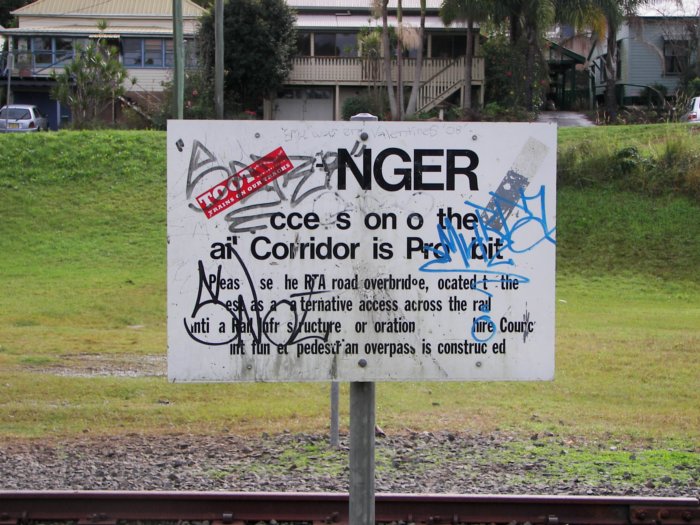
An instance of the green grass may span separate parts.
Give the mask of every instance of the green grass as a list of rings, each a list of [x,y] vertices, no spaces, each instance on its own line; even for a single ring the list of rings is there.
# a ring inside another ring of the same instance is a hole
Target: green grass
[[[700,199],[700,126],[690,126],[686,124],[672,125],[619,126],[595,128],[568,128],[561,130],[558,154],[558,187],[594,187],[598,190],[612,189],[628,191],[654,197],[662,195],[685,195],[695,200]]]
[[[164,377],[77,377],[54,373],[97,354],[126,362],[166,353],[165,134],[154,132],[63,132],[30,136],[0,136],[0,438],[140,432],[245,433],[293,431],[325,432],[328,422],[328,386],[324,384],[169,384]],[[378,384],[376,417],[386,431],[423,430],[508,431],[527,436],[534,432],[639,443],[652,439],[662,444],[677,443],[695,451],[699,446],[700,408],[700,205],[696,199],[669,191],[660,196],[601,184],[579,186],[569,183],[558,191],[557,362],[556,380],[544,383],[454,383]],[[562,148],[584,141],[614,141],[617,145],[642,143],[660,148],[671,127],[643,126],[561,130]],[[341,424],[347,429],[347,385],[342,386]],[[591,463],[584,446],[579,461]],[[674,456],[669,462],[686,462],[685,456]]]

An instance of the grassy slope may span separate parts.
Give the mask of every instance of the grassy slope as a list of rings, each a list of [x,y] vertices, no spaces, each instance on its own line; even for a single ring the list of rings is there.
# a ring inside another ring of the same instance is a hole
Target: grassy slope
[[[237,432],[326,429],[328,393],[326,385],[169,385],[164,378],[70,377],[37,372],[87,353],[112,354],[117,358],[165,353],[165,136],[159,132],[48,133],[37,136],[0,136],[0,436],[126,432],[134,430],[216,432],[229,428]],[[700,367],[700,275],[696,268],[700,253],[700,205],[686,198],[653,198],[592,188],[564,189],[558,195],[557,379],[551,383],[426,383],[411,385],[379,384],[377,415],[385,428],[487,430],[496,428],[584,435],[662,436],[697,445],[697,429],[700,425],[700,393],[697,371]],[[561,142],[581,140],[581,133],[605,133],[596,129],[561,132]]]

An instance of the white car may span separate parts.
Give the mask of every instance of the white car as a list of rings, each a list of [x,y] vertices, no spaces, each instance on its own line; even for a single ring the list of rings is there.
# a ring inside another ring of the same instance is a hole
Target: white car
[[[687,111],[681,118],[681,122],[700,123],[700,97],[695,97],[690,100]]]
[[[0,132],[29,132],[48,131],[48,119],[40,111],[36,106],[16,104],[14,105],[5,106],[0,109]]]

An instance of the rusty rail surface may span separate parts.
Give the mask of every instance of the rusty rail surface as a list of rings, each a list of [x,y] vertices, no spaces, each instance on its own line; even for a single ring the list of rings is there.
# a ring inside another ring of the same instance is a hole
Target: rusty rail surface
[[[110,525],[125,521],[208,521],[215,525],[265,522],[348,523],[348,495],[340,493],[256,493],[186,492],[73,491],[0,491],[0,525],[15,525],[38,521],[71,521],[81,525]],[[376,521],[380,523],[401,522],[432,525],[467,523],[528,523],[536,525],[700,525],[700,502],[694,498],[598,497],[576,496],[531,496],[404,494],[377,494],[376,499]]]

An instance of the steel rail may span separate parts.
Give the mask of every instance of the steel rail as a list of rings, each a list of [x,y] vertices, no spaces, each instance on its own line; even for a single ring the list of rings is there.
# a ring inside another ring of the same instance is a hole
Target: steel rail
[[[92,491],[0,491],[0,525],[16,525],[34,521],[73,521],[81,525],[108,525],[123,521],[209,521],[216,525],[266,521],[346,524],[348,520],[348,495],[344,493],[256,493]],[[467,523],[529,523],[536,525],[700,525],[700,502],[695,498],[599,497],[575,496],[389,494],[376,494],[376,521],[381,523],[402,522],[433,525]]]

